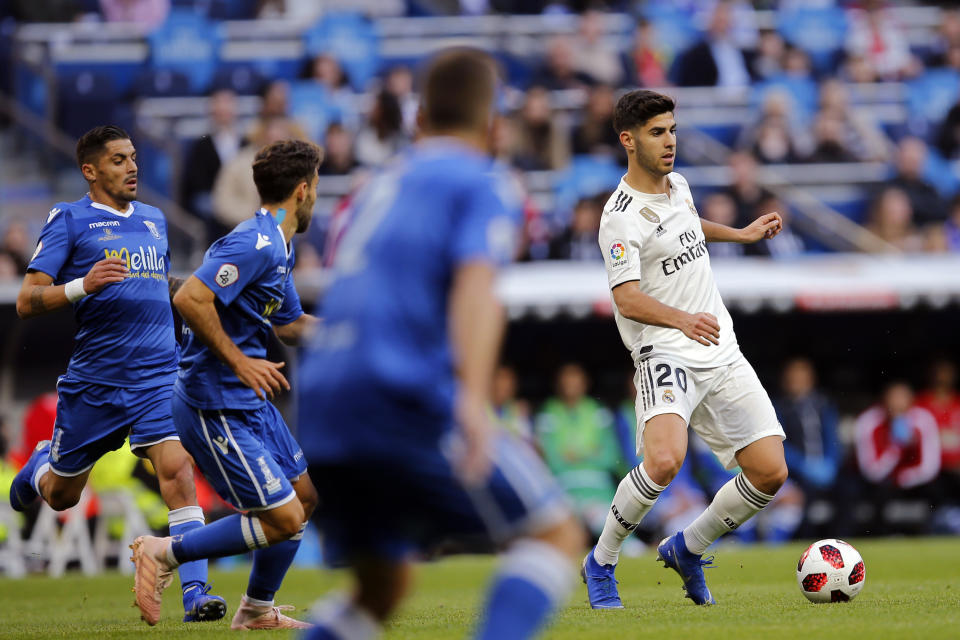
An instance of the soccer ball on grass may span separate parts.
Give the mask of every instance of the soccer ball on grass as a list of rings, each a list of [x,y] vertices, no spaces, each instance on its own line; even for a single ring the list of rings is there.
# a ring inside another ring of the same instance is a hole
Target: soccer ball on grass
[[[797,580],[803,594],[812,602],[817,603],[850,601],[862,590],[865,577],[864,564],[861,556],[853,546],[841,540],[835,539],[825,539],[816,542],[809,546],[800,558],[797,568]]]

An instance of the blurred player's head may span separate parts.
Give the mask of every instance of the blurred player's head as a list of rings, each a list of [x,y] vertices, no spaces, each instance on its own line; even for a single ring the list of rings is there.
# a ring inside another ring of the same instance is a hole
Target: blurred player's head
[[[137,177],[136,152],[129,135],[121,128],[111,125],[97,127],[87,132],[78,140],[76,151],[78,164],[90,187],[92,197],[97,201],[105,199],[124,208],[127,203],[135,200],[137,192]]]
[[[477,49],[457,48],[440,52],[429,61],[421,77],[421,94],[420,123],[425,135],[456,135],[486,145],[493,114],[497,80],[497,67],[492,57]]]
[[[628,164],[633,165],[654,176],[664,176],[673,171],[676,147],[676,125],[673,114],[675,103],[670,97],[653,91],[640,89],[625,93],[617,103],[614,114],[614,127],[628,155]]]
[[[319,165],[321,161],[321,152],[318,146],[310,142],[298,140],[281,140],[265,146],[257,153],[253,165],[254,180],[263,205],[278,205],[286,203],[294,205],[297,222],[296,233],[302,233],[309,227],[316,198]]]

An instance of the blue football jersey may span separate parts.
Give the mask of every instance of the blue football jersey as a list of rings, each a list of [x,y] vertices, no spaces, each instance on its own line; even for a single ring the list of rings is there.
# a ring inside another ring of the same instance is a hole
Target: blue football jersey
[[[292,244],[288,244],[276,220],[268,211],[261,209],[256,215],[238,225],[231,233],[215,242],[206,253],[202,264],[194,273],[216,296],[215,306],[224,330],[245,355],[254,358],[265,358],[273,323],[283,325],[293,322],[303,314],[299,297],[294,287],[292,274],[295,258]],[[247,409],[260,407],[264,401],[258,398],[253,390],[242,383],[228,366],[219,359],[185,324],[183,354],[175,390],[189,405],[202,409]]]
[[[453,404],[456,391],[455,368],[448,327],[448,299],[454,273],[459,266],[476,260],[498,265],[513,258],[521,202],[504,175],[495,170],[490,159],[451,139],[431,139],[414,146],[377,176],[357,195],[332,260],[332,280],[320,304],[323,322],[302,361],[299,382],[299,439],[310,460],[330,459],[362,448],[388,450],[401,440],[433,441],[451,427]]]
[[[72,203],[58,203],[50,212],[27,270],[47,273],[57,285],[86,275],[97,261],[111,257],[124,259],[130,276],[122,282],[112,284],[72,304],[78,327],[75,347],[66,374],[78,380],[135,389],[169,385],[175,378],[179,353],[175,335],[167,278],[170,260],[165,219],[160,209],[134,201],[125,212],[119,212],[106,205],[93,202],[89,196]]]

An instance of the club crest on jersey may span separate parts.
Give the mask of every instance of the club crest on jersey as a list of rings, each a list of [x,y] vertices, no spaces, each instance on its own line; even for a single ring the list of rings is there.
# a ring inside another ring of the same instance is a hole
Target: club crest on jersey
[[[236,265],[229,263],[225,263],[219,269],[215,277],[217,284],[221,287],[226,287],[236,282],[240,276]]]
[[[610,267],[617,268],[627,264],[627,256],[625,244],[619,240],[615,240],[611,245],[609,249],[612,263]]]
[[[665,389],[662,394],[662,398],[665,403],[670,404],[674,403],[675,399],[673,392],[669,389]]]
[[[648,221],[652,223],[659,224],[661,220],[658,214],[657,214],[652,210],[648,207],[644,207],[640,209],[640,214]]]
[[[110,226],[108,226],[103,228],[104,235],[97,238],[98,241],[110,241],[120,239],[122,236],[118,234],[114,233]]]
[[[693,203],[690,199],[686,199],[686,203],[687,203],[690,210],[693,215],[699,217],[699,216],[698,212]]]
[[[143,224],[147,227],[151,234],[155,239],[161,239],[161,236],[157,227],[155,223],[151,221],[147,220],[143,220]]]

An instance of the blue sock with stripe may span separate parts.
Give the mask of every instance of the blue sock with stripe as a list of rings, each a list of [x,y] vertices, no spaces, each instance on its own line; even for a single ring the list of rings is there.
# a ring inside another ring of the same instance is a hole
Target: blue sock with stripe
[[[491,587],[483,615],[475,637],[482,640],[518,640],[533,637],[545,625],[553,611],[566,600],[573,585],[574,569],[571,560],[554,547],[538,540],[526,539],[515,544],[503,557],[497,574]]]
[[[189,531],[175,538],[170,547],[170,552],[177,564],[205,558],[216,558],[235,555],[266,547],[268,543],[258,517],[235,514],[220,519],[210,524]]]
[[[293,561],[301,542],[306,524],[304,523],[297,534],[291,539],[277,543],[267,548],[256,550],[253,555],[253,564],[246,593],[248,597],[260,601],[272,603],[285,575]]]
[[[183,563],[177,568],[182,588],[184,610],[190,610],[195,592],[200,593],[207,580],[208,560],[204,558]],[[204,527],[205,521],[202,508],[198,506],[187,506],[179,509],[171,510],[168,514],[169,531],[171,536],[183,535],[190,531],[196,530]]]

